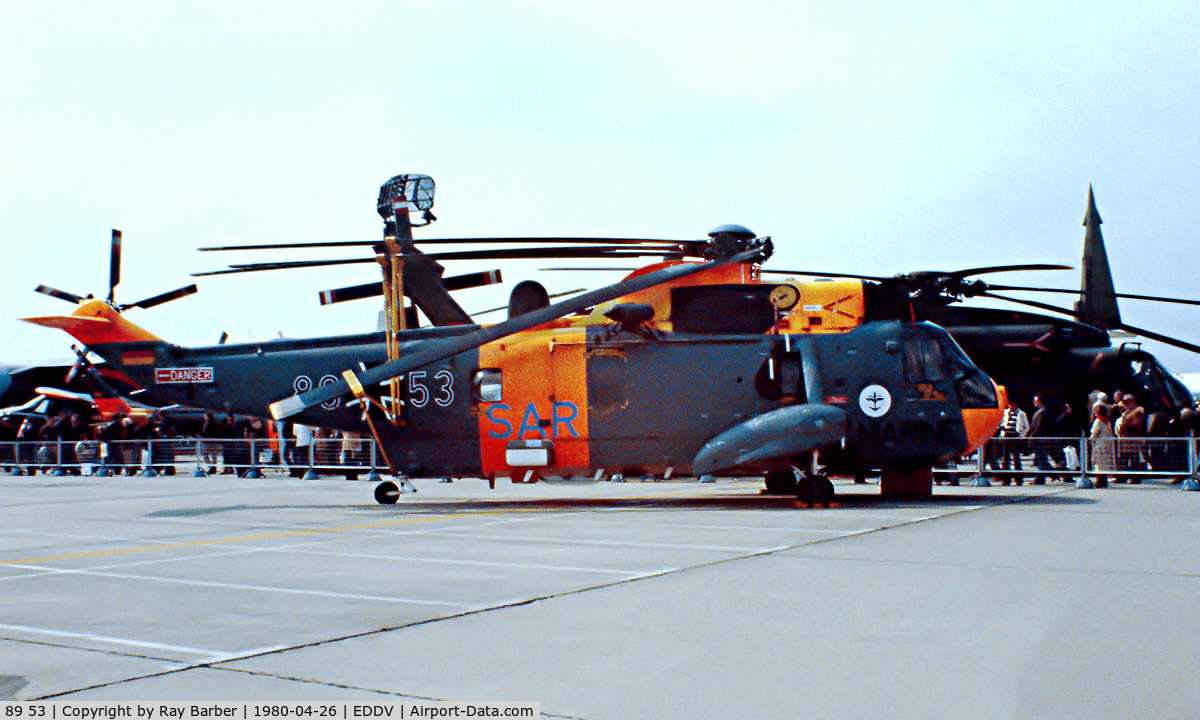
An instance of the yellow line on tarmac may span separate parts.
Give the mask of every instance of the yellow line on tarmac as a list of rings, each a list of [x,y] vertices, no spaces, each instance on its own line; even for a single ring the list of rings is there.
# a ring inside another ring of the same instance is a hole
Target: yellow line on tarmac
[[[0,565],[20,565],[79,559],[87,559],[144,552],[177,549],[292,537],[396,526],[428,522],[436,520],[483,516],[515,512],[520,510],[497,510],[445,515],[424,515],[408,517],[403,519],[324,528],[316,528],[184,542],[155,544],[95,551],[6,560],[0,558]]]

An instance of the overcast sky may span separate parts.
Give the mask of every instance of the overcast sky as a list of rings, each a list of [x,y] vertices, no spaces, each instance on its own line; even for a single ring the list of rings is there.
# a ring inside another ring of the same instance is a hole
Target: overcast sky
[[[0,320],[0,364],[66,359],[68,336],[14,319],[70,311],[65,303],[31,292],[39,282],[80,294],[106,294],[110,227],[125,231],[124,264],[117,300],[130,302],[192,282],[189,273],[237,262],[335,256],[335,252],[225,256],[195,251],[199,246],[230,243],[377,239],[382,225],[373,208],[380,184],[398,172],[422,172],[436,178],[438,222],[417,236],[600,235],[696,238],[721,223],[736,222],[773,237],[778,251],[768,265],[877,274],[1027,262],[1069,263],[1076,270],[989,277],[999,282],[1077,287],[1088,184],[1094,184],[1117,291],[1200,297],[1195,281],[1200,182],[1200,7],[1196,2],[1085,3],[751,2],[713,4],[606,1],[601,3],[526,2],[328,3],[6,3],[0,38],[0,295],[8,317]],[[377,280],[376,270],[362,266],[198,279],[201,294],[128,316],[169,341],[211,345],[226,330],[234,341],[374,330],[379,303],[365,300],[322,309],[318,290]],[[555,291],[616,281],[615,273],[540,273],[536,263],[501,263],[508,285],[459,293],[468,312],[503,304],[513,282],[533,276]],[[1125,321],[1200,343],[1200,309],[1125,301]],[[1148,344],[1173,370],[1200,371],[1200,357]],[[450,265],[450,275],[498,265]]]

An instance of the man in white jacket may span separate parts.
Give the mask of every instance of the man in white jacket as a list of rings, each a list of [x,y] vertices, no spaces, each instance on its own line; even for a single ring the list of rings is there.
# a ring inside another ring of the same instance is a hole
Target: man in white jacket
[[[1001,461],[1001,469],[1018,471],[1022,470],[1021,452],[1024,444],[1020,439],[1027,437],[1029,430],[1029,422],[1026,413],[1019,408],[1014,400],[1010,399],[1008,407],[1005,409],[1001,424],[1001,431],[1000,435],[1003,446],[1003,453]],[[1001,476],[1001,484],[1008,485],[1011,478],[1014,484],[1019,485],[1023,483],[1021,475]]]

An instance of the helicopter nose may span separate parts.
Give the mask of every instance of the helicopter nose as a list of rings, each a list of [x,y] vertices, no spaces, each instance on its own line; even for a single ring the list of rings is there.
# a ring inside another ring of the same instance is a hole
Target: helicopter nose
[[[967,438],[967,447],[962,454],[966,455],[976,450],[992,437],[1002,420],[1004,408],[1008,405],[1008,394],[1005,386],[996,385],[993,381],[996,391],[997,403],[996,407],[965,409],[961,410]]]

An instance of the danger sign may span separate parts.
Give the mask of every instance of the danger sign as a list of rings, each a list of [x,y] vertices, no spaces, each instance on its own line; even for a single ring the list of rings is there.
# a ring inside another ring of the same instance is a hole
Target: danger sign
[[[212,367],[190,367],[186,368],[156,368],[156,384],[180,384],[203,383],[212,383],[214,375]]]

